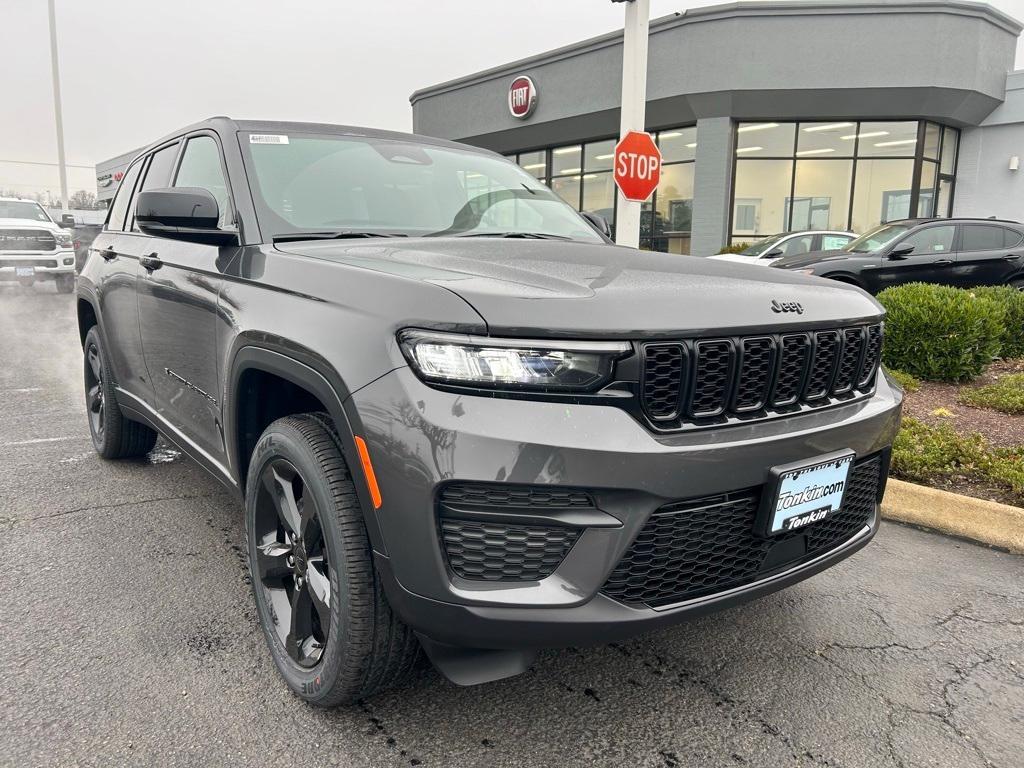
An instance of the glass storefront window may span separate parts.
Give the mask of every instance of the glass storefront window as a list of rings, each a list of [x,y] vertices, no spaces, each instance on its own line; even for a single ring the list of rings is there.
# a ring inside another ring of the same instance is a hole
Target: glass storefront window
[[[692,226],[694,167],[693,163],[684,163],[663,166],[660,182],[655,197],[654,226],[655,249],[680,254],[689,253]]]
[[[933,123],[926,123],[924,137],[923,157],[937,161],[939,158],[939,150],[941,138],[941,127]]]
[[[917,213],[916,215],[922,217],[930,217],[934,215],[935,191],[937,176],[937,164],[928,160],[923,160],[922,162]]]
[[[662,163],[669,163],[695,160],[697,135],[696,127],[688,127],[662,131],[657,134],[657,142],[662,155]]]
[[[547,178],[547,170],[546,153],[543,149],[539,151],[523,153],[519,154],[518,164],[525,170],[537,178],[542,179]]]
[[[846,230],[848,222],[853,160],[826,160],[798,158],[796,163],[794,193],[791,205],[792,217],[789,230],[823,229]]]
[[[582,211],[598,214],[602,216],[611,223],[614,217],[615,209],[615,197],[616,189],[611,172],[602,172],[598,173],[587,173],[582,176],[583,194]]]
[[[552,176],[581,174],[582,168],[582,149],[581,145],[559,147],[552,150]]]
[[[854,232],[863,233],[882,223],[909,217],[913,182],[914,161],[910,159],[870,159],[857,161],[856,180],[851,220],[851,227]]]
[[[614,149],[616,142],[615,140],[608,140],[604,141],[585,144],[584,154],[583,170],[588,173],[596,171],[611,170],[613,162]]]
[[[551,184],[552,189],[570,205],[576,210],[580,209],[581,176],[577,174],[572,176],[556,177],[552,179]]]
[[[755,160],[737,159],[736,164],[734,215],[734,233],[738,235],[765,236],[787,231],[786,220],[791,187],[793,168],[793,160]]]
[[[790,123],[760,122],[762,123],[742,123],[737,128],[737,154],[741,157],[789,157],[793,155],[796,124]]]
[[[941,157],[941,173],[944,175],[952,175],[954,170],[959,132],[953,128],[945,127],[943,133],[943,137]]]
[[[902,121],[898,122],[861,122],[859,133],[853,133],[851,139],[858,136],[858,157],[888,157],[899,156],[906,157],[915,155],[917,150],[918,123],[914,121]]]
[[[856,132],[856,122],[836,121],[826,123],[800,123],[799,128],[796,155],[800,157],[852,157],[854,152],[854,143],[844,137]]]
[[[947,179],[941,179],[938,187],[936,211],[935,215],[939,217],[946,218],[951,215],[950,210],[953,182]]]

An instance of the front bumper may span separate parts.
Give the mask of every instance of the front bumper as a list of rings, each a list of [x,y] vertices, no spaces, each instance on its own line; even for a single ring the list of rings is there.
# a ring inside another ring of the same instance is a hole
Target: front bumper
[[[409,369],[398,369],[352,395],[382,491],[384,505],[375,513],[382,538],[375,557],[393,607],[410,626],[429,638],[446,644],[485,648],[536,648],[604,642],[675,622],[773,591],[825,569],[864,546],[877,530],[877,510],[860,530],[832,549],[789,568],[777,568],[741,586],[667,606],[626,605],[600,592],[603,585],[653,513],[671,502],[762,487],[771,467],[807,459],[850,447],[861,457],[886,454],[897,432],[902,395],[880,373],[875,394],[869,399],[786,418],[681,434],[655,435],[619,408],[468,396],[439,391],[422,384]],[[619,522],[617,526],[586,527],[551,576],[531,581],[481,581],[455,576],[438,535],[438,490],[452,480],[586,489],[592,492],[598,508]]]
[[[11,281],[19,279],[17,273],[18,268],[32,268],[34,279],[51,279],[58,275],[73,275],[75,271],[75,253],[73,249],[38,252],[8,252],[0,255],[0,280]]]

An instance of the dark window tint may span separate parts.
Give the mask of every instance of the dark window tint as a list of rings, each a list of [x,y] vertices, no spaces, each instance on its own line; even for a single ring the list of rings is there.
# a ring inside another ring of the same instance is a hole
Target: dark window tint
[[[962,251],[975,251],[996,250],[1004,248],[1008,243],[1016,242],[1019,238],[1016,233],[1001,227],[986,225],[964,225],[963,232]]]
[[[123,230],[125,216],[132,193],[143,162],[139,161],[130,167],[123,177],[110,209],[105,228],[109,230]]]
[[[209,136],[199,136],[189,140],[185,148],[174,185],[176,187],[194,187],[206,189],[217,199],[219,213],[219,226],[223,228],[232,222],[231,209],[228,190],[222,168],[219,149],[214,139]]]
[[[170,177],[179,146],[175,143],[157,151],[152,155],[144,177],[138,191],[144,191],[152,189],[162,189],[170,186]],[[129,211],[128,220],[132,220],[132,231],[139,231],[134,224],[134,214],[136,195],[133,199]]]
[[[903,240],[899,245],[914,245],[913,255],[923,255],[951,252],[955,228],[952,224],[947,226],[936,226],[924,228],[913,233]]]

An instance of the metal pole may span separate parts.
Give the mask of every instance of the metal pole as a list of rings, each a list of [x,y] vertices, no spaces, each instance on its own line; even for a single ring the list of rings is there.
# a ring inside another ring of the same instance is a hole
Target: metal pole
[[[620,139],[632,130],[645,131],[645,118],[650,0],[629,0],[625,8],[621,117],[620,122]],[[634,247],[639,247],[641,209],[643,203],[626,200],[619,192],[616,220],[616,244]]]
[[[57,42],[55,11],[55,0],[48,0],[49,25],[53,88],[56,127],[61,198],[61,207],[63,211],[68,211],[68,197],[67,170],[64,145],[64,137]]]

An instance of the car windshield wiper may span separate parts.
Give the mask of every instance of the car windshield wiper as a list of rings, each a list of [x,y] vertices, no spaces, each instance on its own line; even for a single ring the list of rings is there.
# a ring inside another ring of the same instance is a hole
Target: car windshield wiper
[[[345,239],[366,238],[383,238],[406,237],[406,234],[353,230],[341,230],[339,231],[321,231],[286,233],[273,236],[273,242],[290,242],[308,240]]]
[[[487,237],[504,238],[537,239],[571,240],[571,237],[546,233],[510,231],[508,232],[469,232],[456,234],[455,237]]]

